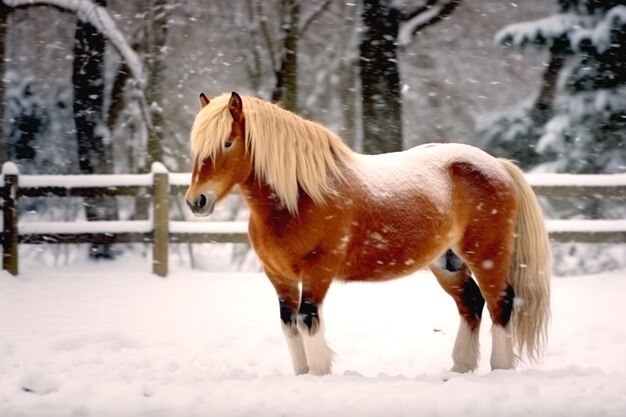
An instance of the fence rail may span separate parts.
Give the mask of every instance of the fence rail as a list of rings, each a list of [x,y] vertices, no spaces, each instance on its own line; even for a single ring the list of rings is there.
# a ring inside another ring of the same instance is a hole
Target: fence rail
[[[168,243],[207,243],[248,242],[247,222],[190,221],[170,220],[169,209],[172,198],[184,194],[190,177],[188,173],[170,173],[159,163],[154,164],[151,173],[136,175],[53,175],[49,176],[21,175],[13,163],[5,163],[2,170],[3,183],[2,192],[3,229],[1,238],[3,251],[3,268],[16,276],[18,272],[19,244],[114,243],[153,243],[153,272],[160,276],[166,276],[168,271]],[[143,196],[152,198],[152,214],[150,220],[111,221],[37,222],[19,221],[18,210],[19,199],[26,197],[55,197]],[[556,197],[626,198],[626,174],[595,175],[546,174],[526,176],[537,195]],[[597,242],[626,243],[626,219],[618,220],[547,220],[547,226],[551,241],[558,242]]]

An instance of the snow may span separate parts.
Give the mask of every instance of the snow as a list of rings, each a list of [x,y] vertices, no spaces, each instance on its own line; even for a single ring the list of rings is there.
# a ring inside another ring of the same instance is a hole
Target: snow
[[[545,124],[545,132],[536,144],[536,152],[543,153],[552,148],[555,151],[565,152],[566,145],[562,140],[564,131],[571,125],[571,116],[562,114],[553,117]]]
[[[12,162],[8,161],[10,162],[5,162],[2,166],[2,175],[17,175],[19,174],[19,170],[16,164]]]
[[[152,173],[144,174],[115,174],[73,175],[20,175],[19,180],[19,186],[24,187],[34,188],[37,187],[56,187],[79,188],[102,187],[143,186],[152,186],[154,182],[153,173],[168,173],[163,164],[158,164],[162,167],[153,166]],[[168,177],[170,185],[179,186],[188,186],[191,179],[191,173],[169,173]],[[8,162],[3,165],[2,175],[0,175],[0,182],[3,181],[3,174],[18,174],[18,170],[14,163]]]
[[[46,187],[86,188],[95,187],[111,187],[134,186],[153,186],[153,174],[148,174],[111,175],[107,174],[81,175],[21,175],[19,178],[19,186],[27,188]]]
[[[19,221],[18,226],[19,234],[62,234],[85,233],[100,233],[104,234],[111,233],[147,233],[152,232],[154,228],[152,220],[129,220],[126,221]],[[177,221],[171,220],[169,223],[169,232],[174,233],[197,234],[209,233],[216,234],[247,234],[248,230],[248,221]]]
[[[153,222],[150,220],[146,221],[142,220],[136,220],[134,221],[75,221],[71,222],[57,221],[20,221],[18,224],[18,230],[20,234],[63,234],[86,233],[100,233],[104,234],[123,233],[147,233],[153,231]]]
[[[159,173],[163,174],[164,173],[168,173],[168,171],[166,167],[160,162],[153,162],[151,169],[152,173]]]
[[[378,284],[333,284],[324,307],[327,336],[335,353],[334,376],[294,376],[280,324],[275,293],[264,276],[257,273],[207,273],[172,264],[173,273],[164,280],[148,273],[150,260],[130,256],[114,262],[80,262],[62,268],[23,260],[21,276],[0,275],[0,416],[225,416],[412,416],[623,416],[626,412],[626,328],[622,322],[626,312],[626,271],[553,279],[550,342],[543,363],[536,367],[523,366],[517,371],[488,371],[490,337],[488,317],[481,330],[482,362],[476,374],[449,374],[451,353],[459,321],[454,304],[429,273],[421,272],[407,278]]]
[[[583,27],[586,21],[583,17],[578,15],[569,13],[557,14],[533,21],[510,24],[497,32],[494,38],[494,44],[499,45],[522,47],[531,44],[539,44],[541,40],[551,42],[555,39],[571,32],[576,28]]]
[[[610,10],[595,26],[593,29],[578,28],[569,35],[572,46],[575,50],[579,51],[583,50],[582,46],[589,43],[601,54],[610,48],[613,42],[612,35],[613,29],[622,27],[626,21],[626,6],[617,5]]]
[[[153,173],[168,173],[168,171],[162,163],[156,162],[153,163],[151,173],[143,174],[105,174],[83,175],[20,175],[19,180],[19,186],[24,187],[32,188],[39,187],[55,187],[78,188],[103,187],[140,186],[152,186],[154,182]],[[171,182],[173,180],[175,185],[189,185],[190,173],[171,173],[169,177]],[[13,162],[5,162],[2,167],[2,173],[0,176],[0,181],[3,181],[3,175],[8,174],[19,175],[19,170]]]
[[[191,172],[187,172],[189,173],[170,173],[169,179],[170,185],[184,186],[188,186],[191,182],[191,176],[192,176]]]
[[[434,143],[418,146],[404,151],[375,155],[355,154],[354,170],[363,180],[363,185],[373,197],[395,198],[402,198],[420,192],[432,198],[440,208],[444,209],[450,206],[449,196],[450,182],[446,167],[455,162],[467,162],[479,167],[484,174],[505,183],[511,181],[503,166],[488,154],[475,147],[456,143]]]
[[[188,234],[201,233],[228,234],[248,234],[248,221],[205,221],[193,219],[189,221],[170,221],[169,223],[170,233],[184,233]]]
[[[546,220],[546,227],[549,233],[552,232],[612,232],[622,231],[626,232],[626,220]]]
[[[626,173],[618,174],[557,174],[544,173],[540,174],[526,174],[525,177],[531,186],[580,187],[594,186],[613,187],[621,187],[626,186]]]
[[[577,52],[585,52],[585,48],[592,46],[600,55],[605,52],[615,43],[614,34],[615,28],[621,28],[626,22],[626,6],[617,5],[609,10],[598,22],[598,16],[583,16],[572,13],[561,13],[546,17],[535,21],[515,23],[507,26],[496,33],[494,40],[495,44],[501,45],[521,47],[529,45],[535,45],[541,47],[546,43],[550,45],[557,39],[566,35],[571,49]]]

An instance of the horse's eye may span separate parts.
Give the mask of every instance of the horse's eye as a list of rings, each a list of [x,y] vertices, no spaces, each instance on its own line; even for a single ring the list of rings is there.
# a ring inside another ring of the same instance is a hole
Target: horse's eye
[[[233,142],[231,141],[226,141],[224,144],[224,148],[226,148],[227,149],[231,147]]]

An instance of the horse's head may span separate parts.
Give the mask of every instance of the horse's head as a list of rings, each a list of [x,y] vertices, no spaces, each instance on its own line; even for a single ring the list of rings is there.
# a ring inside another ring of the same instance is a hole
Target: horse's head
[[[245,125],[242,100],[238,93],[232,92],[226,107],[222,96],[212,102],[202,93],[199,98],[201,109],[194,122],[191,138],[194,163],[191,183],[186,194],[186,201],[192,212],[197,216],[210,216],[213,212],[215,203],[228,194],[234,185],[244,182],[251,173],[250,157],[246,149],[245,138]]]

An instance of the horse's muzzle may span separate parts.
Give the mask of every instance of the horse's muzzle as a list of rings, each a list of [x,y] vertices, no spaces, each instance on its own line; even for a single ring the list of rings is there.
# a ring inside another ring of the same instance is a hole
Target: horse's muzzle
[[[194,201],[187,199],[187,204],[191,210],[194,215],[200,217],[205,217],[210,215],[213,213],[216,201],[216,197],[215,193],[211,192],[209,193],[203,193],[198,196]]]

